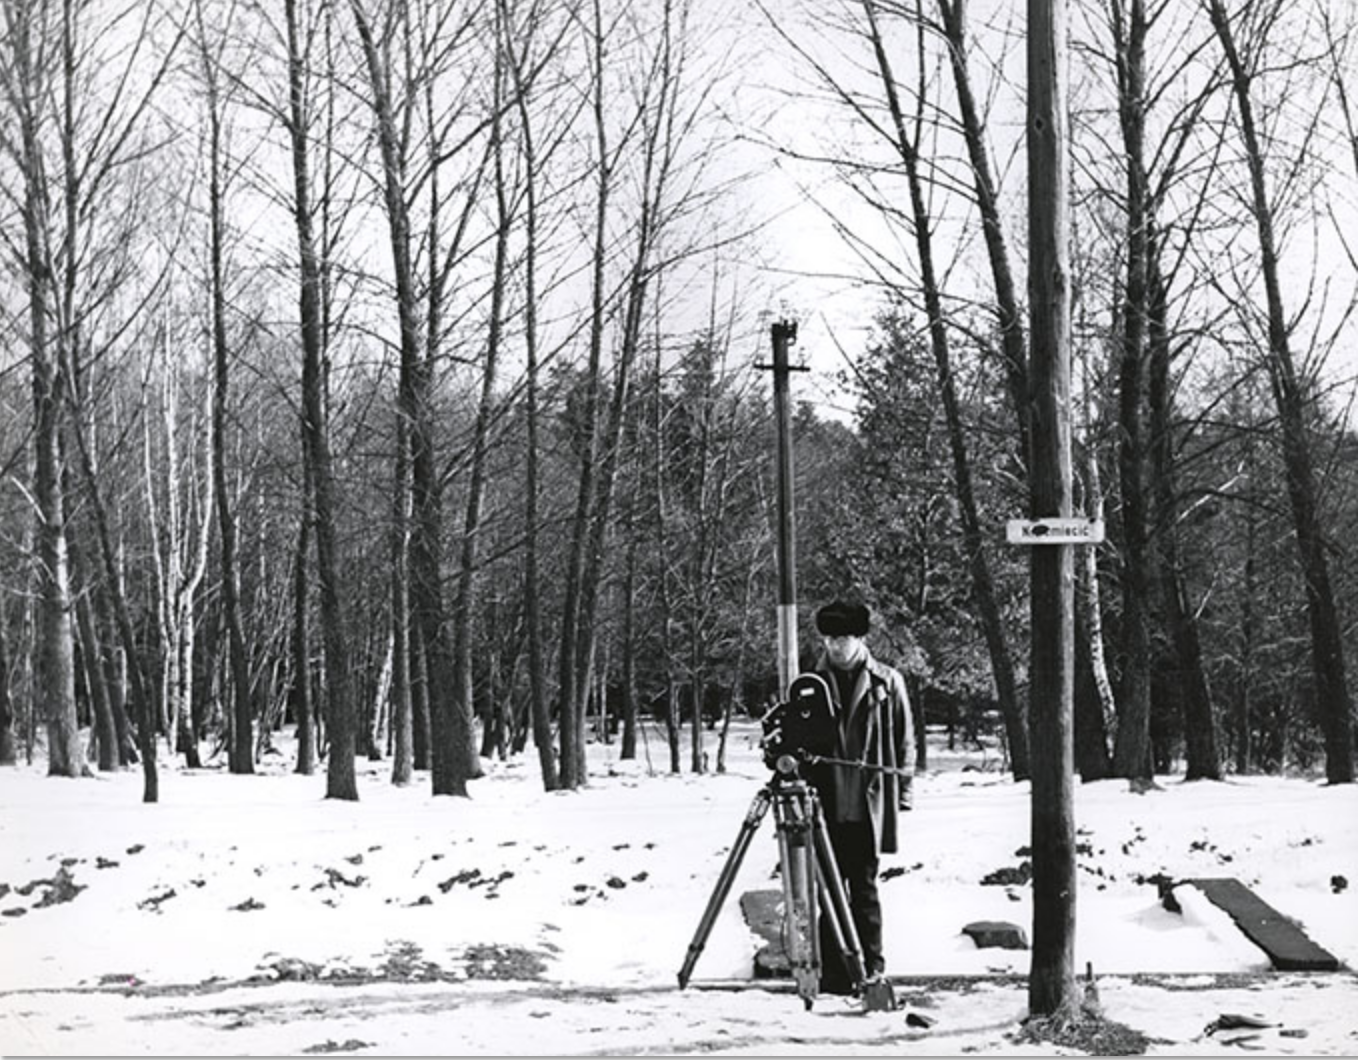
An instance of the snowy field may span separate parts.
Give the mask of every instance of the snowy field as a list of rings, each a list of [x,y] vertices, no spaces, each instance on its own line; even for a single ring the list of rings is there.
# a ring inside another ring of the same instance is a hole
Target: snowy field
[[[359,803],[324,800],[324,776],[293,776],[290,751],[263,760],[254,778],[161,763],[161,803],[142,805],[140,770],[78,781],[45,778],[40,766],[0,770],[0,1053],[7,1055],[946,1055],[1052,1055],[1057,1049],[1016,1040],[1026,1012],[1027,951],[978,948],[960,929],[973,920],[1009,920],[1031,931],[1030,889],[1024,873],[1029,789],[993,769],[994,757],[935,755],[904,821],[903,852],[882,861],[887,963],[900,1004],[895,1012],[865,1012],[856,1000],[821,996],[808,1011],[787,984],[752,981],[753,955],[763,942],[743,923],[739,895],[777,887],[773,816],[763,821],[683,991],[676,978],[751,802],[766,779],[750,723],[733,730],[725,775],[667,775],[657,732],[647,735],[652,761],[619,762],[616,747],[593,744],[590,786],[575,793],[543,793],[532,752],[511,763],[488,762],[469,799],[432,798],[426,774],[406,790],[388,784],[389,763],[362,762]],[[1358,1055],[1358,873],[1358,786],[1328,787],[1311,780],[1250,777],[1190,785],[1165,776],[1158,791],[1136,796],[1120,780],[1077,786],[1078,874],[1076,966],[1092,968],[1104,1015],[1147,1036],[1149,1055]],[[1183,912],[1165,910],[1153,878],[1237,877],[1345,964],[1339,973],[1279,973],[1216,907],[1178,887]]]

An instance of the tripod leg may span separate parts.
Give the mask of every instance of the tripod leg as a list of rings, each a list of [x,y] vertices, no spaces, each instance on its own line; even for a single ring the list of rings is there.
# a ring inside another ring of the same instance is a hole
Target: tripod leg
[[[845,957],[855,984],[863,996],[866,1011],[895,1011],[897,1004],[891,984],[882,977],[867,978],[860,940],[844,888],[843,879],[837,864],[827,826],[817,804],[811,808],[818,855],[819,883],[836,941]]]
[[[688,983],[694,966],[706,942],[717,915],[729,892],[739,869],[741,862],[760,823],[768,810],[771,798],[768,789],[762,789],[753,800],[695,933],[678,976],[679,987],[683,989]]]
[[[813,823],[818,861],[818,882],[837,942],[848,966],[854,986],[861,986],[866,974],[861,944],[829,836],[828,828],[817,806],[813,809]]]
[[[837,906],[831,893],[827,874],[823,865],[818,865],[816,876],[817,891],[820,901],[821,915],[825,918],[837,953],[843,957],[850,970],[853,985],[856,989],[864,977],[864,967],[856,943],[851,943],[846,933],[845,924],[851,932],[854,927],[848,915]],[[825,955],[821,955],[823,964]]]
[[[779,792],[775,803],[784,903],[784,947],[797,988],[806,1008],[810,1008],[819,991],[820,967],[818,924],[819,909],[815,891],[816,870],[814,841],[803,792],[795,787]]]

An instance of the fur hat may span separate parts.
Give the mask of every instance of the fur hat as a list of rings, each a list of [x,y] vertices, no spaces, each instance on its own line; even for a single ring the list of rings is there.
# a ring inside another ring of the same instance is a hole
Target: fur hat
[[[870,617],[868,608],[861,604],[839,601],[835,601],[820,608],[816,615],[816,627],[821,634],[828,637],[847,636],[864,637],[870,628]]]

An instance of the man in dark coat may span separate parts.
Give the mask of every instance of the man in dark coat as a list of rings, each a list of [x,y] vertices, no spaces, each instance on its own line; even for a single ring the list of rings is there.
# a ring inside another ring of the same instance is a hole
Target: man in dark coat
[[[863,604],[837,601],[820,608],[815,618],[823,649],[814,669],[829,686],[838,731],[835,757],[877,769],[822,763],[808,771],[807,778],[817,791],[863,953],[868,978],[881,976],[885,970],[882,936],[882,914],[877,881],[880,854],[898,851],[898,812],[911,808],[914,750],[913,723],[905,681],[898,670],[873,658],[864,640],[870,628],[870,613]],[[848,993],[852,988],[849,972],[834,943],[825,918],[821,918],[822,990],[827,993]]]

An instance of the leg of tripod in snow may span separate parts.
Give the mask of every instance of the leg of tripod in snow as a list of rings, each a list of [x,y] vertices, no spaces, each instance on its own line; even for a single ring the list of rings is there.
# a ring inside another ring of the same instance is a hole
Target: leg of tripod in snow
[[[835,857],[828,829],[819,805],[813,794],[810,810],[818,860],[818,881],[826,915],[830,917],[835,941],[844,957],[854,984],[861,993],[866,1011],[893,1011],[897,1007],[891,984],[881,976],[867,977],[861,942],[844,887],[844,882]]]
[[[775,817],[777,824],[784,906],[784,946],[798,993],[808,1010],[819,992],[820,964],[818,932],[818,903],[815,888],[816,871],[815,850],[804,785],[799,782],[782,786],[776,796]]]
[[[766,787],[759,792],[753,800],[739,831],[737,837],[688,949],[686,957],[678,976],[679,987],[683,989],[688,983],[694,966],[705,944],[717,916],[735,879],[744,856],[758,827],[768,810],[771,800],[770,788]]]
[[[852,985],[856,989],[860,987],[866,977],[861,946],[843,890],[842,882],[834,876],[835,868],[821,860],[817,867],[817,888],[820,899],[821,915],[827,918],[832,938],[849,971]]]

